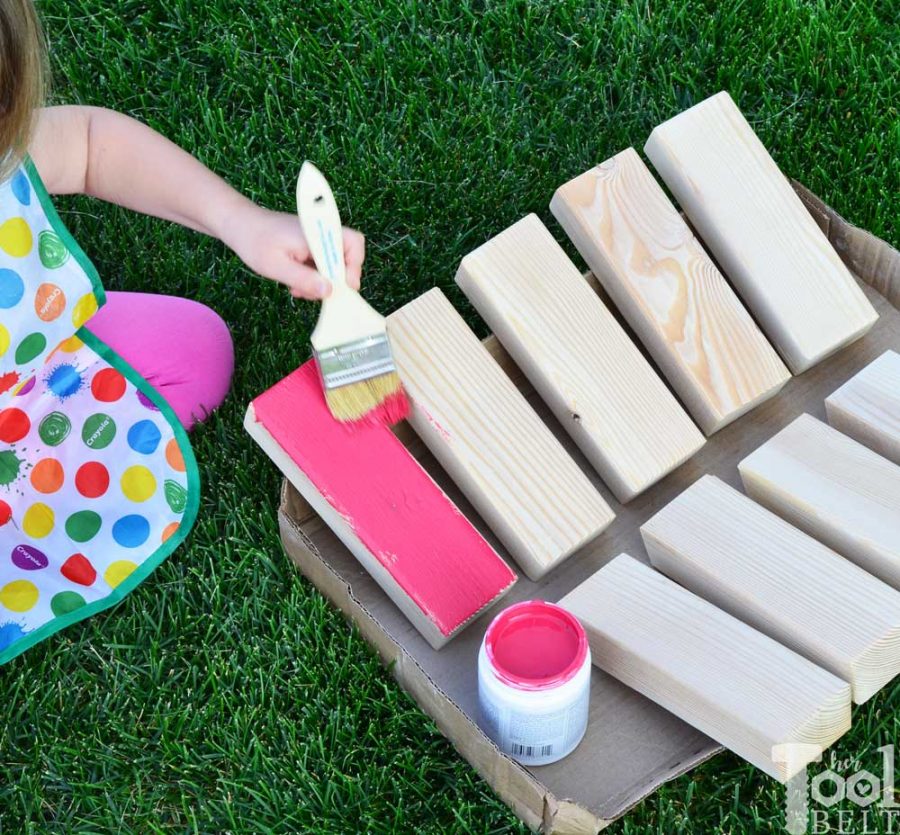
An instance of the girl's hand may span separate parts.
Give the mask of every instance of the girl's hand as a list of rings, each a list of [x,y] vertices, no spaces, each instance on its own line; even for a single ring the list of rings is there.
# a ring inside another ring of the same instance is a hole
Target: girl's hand
[[[292,295],[297,298],[320,299],[331,293],[330,283],[317,272],[311,258],[311,253],[296,215],[271,211],[246,200],[237,210],[230,212],[221,238],[241,259],[248,267],[260,275],[287,285]],[[344,227],[343,232],[344,252],[348,285],[358,290],[360,285],[361,270],[365,255],[365,238],[360,232]]]

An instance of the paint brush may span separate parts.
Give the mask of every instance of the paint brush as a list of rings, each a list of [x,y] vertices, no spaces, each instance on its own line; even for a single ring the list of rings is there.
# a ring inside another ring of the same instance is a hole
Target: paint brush
[[[325,176],[308,160],[301,168],[297,183],[297,206],[301,225],[318,272],[331,283],[332,293],[323,300],[319,318],[311,337],[313,353],[322,382],[328,408],[336,419],[343,422],[367,421],[393,425],[408,415],[409,405],[396,369],[386,331],[385,319],[347,284],[344,258],[342,226],[334,197]]]

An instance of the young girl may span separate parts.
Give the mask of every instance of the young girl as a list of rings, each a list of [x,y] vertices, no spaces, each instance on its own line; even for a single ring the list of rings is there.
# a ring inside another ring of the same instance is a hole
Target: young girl
[[[141,293],[105,293],[93,266],[59,220],[47,194],[84,193],[175,222],[223,240],[254,272],[285,284],[295,297],[322,298],[330,290],[310,262],[310,253],[295,215],[268,211],[245,198],[184,151],[139,122],[113,111],[88,107],[42,107],[45,61],[41,31],[31,0],[0,0],[0,664],[66,625],[111,605],[134,587],[185,538],[196,513],[199,489],[196,469],[185,432],[219,405],[227,393],[234,360],[227,325],[209,308],[189,299]],[[349,282],[358,288],[365,245],[360,233],[345,228],[344,243]]]

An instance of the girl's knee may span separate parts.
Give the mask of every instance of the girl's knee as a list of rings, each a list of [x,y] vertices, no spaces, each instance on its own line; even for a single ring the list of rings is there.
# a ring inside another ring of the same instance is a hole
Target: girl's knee
[[[226,386],[230,381],[234,366],[234,353],[233,342],[230,330],[227,324],[218,313],[203,304],[199,306],[204,310],[198,321],[198,340],[203,341],[203,350],[208,352],[208,362],[211,370],[218,369],[219,376],[226,378]]]
[[[190,323],[187,327],[190,349],[185,361],[185,371],[186,385],[179,386],[180,392],[169,391],[171,399],[181,401],[173,404],[182,423],[189,429],[196,423],[204,420],[224,402],[229,390],[234,367],[234,353],[232,337],[228,326],[216,312],[202,304],[192,303],[190,311]]]

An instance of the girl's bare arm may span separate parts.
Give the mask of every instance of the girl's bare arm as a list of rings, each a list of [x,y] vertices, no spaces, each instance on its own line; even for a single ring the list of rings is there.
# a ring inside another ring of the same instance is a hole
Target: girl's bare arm
[[[170,220],[222,240],[255,272],[288,285],[295,296],[320,299],[329,290],[310,262],[310,253],[295,215],[261,209],[188,153],[141,122],[109,109],[80,106],[64,106],[41,109],[30,153],[49,192],[60,194],[84,193],[150,215]],[[345,228],[344,241],[349,280],[358,288],[364,253],[364,238],[359,232]]]

